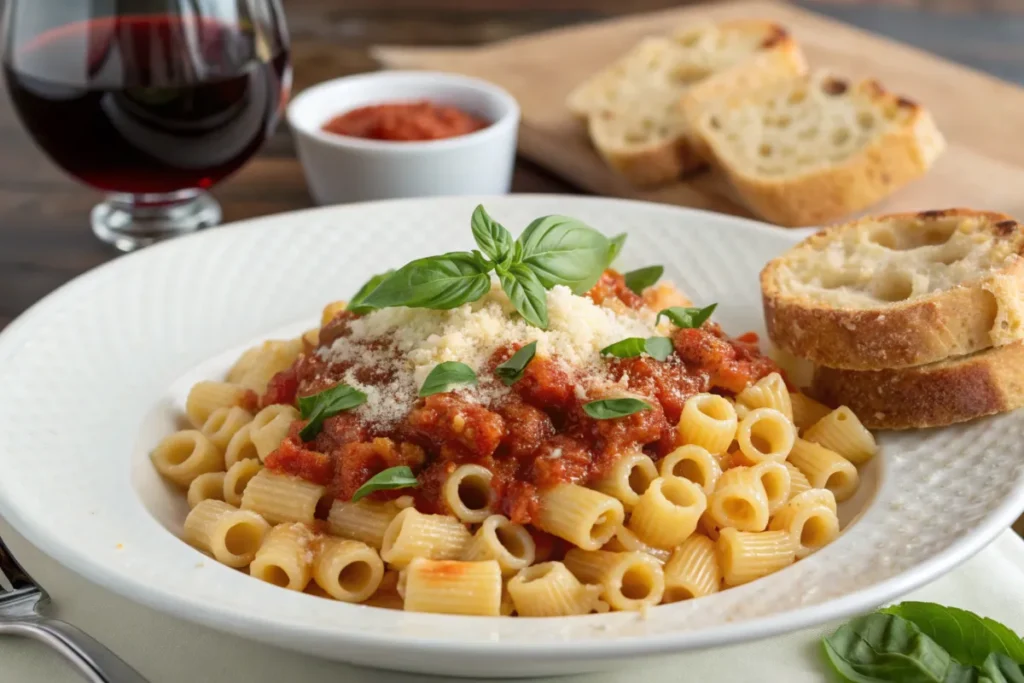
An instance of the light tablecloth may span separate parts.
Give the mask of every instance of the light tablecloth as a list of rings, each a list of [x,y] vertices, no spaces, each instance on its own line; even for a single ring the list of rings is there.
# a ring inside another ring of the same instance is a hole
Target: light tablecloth
[[[102,589],[73,574],[36,550],[0,519],[0,533],[24,567],[52,594],[58,616],[99,638],[154,683],[328,683],[410,683],[433,679],[427,676],[380,671],[331,662],[261,645],[166,616]],[[819,683],[826,680],[819,647],[820,635],[836,623],[767,640],[638,663],[635,668],[569,678],[534,680],[541,681],[580,681],[584,683],[683,683],[687,681]],[[1024,634],[1024,541],[1008,530],[991,545],[951,573],[906,597],[966,608],[1000,621]],[[76,683],[81,680],[58,656],[32,641],[0,636],[0,683]]]

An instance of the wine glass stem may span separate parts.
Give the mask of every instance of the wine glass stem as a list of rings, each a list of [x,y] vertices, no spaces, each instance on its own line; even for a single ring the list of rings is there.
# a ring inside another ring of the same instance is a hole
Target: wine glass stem
[[[159,241],[215,225],[221,221],[221,209],[216,200],[204,190],[190,189],[166,194],[137,194],[109,193],[105,201],[94,207],[91,217],[92,228],[97,237],[121,251],[132,251]]]

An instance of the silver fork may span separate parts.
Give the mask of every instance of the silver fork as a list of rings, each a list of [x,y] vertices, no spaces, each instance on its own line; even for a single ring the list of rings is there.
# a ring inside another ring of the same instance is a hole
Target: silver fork
[[[73,626],[45,616],[45,611],[50,603],[49,597],[14,560],[10,552],[0,538],[0,635],[7,634],[26,636],[41,641],[61,654],[82,673],[90,683],[147,683],[144,678],[99,642]]]

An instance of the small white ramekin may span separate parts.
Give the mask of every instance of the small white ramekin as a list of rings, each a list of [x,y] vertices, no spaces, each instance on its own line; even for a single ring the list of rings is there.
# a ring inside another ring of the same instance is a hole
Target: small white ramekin
[[[510,190],[520,113],[515,99],[508,92],[484,80],[438,72],[414,71],[383,71],[330,80],[301,92],[288,106],[287,115],[310,192],[316,203],[325,204],[415,196],[504,194]],[[335,116],[362,106],[420,100],[453,106],[492,122],[487,128],[465,135],[433,141],[405,142],[369,140],[324,132],[321,127]]]

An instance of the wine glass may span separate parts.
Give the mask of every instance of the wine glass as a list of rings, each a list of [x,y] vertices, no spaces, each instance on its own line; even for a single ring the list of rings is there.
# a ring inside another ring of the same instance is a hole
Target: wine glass
[[[220,222],[221,209],[206,190],[241,167],[258,149],[276,125],[290,89],[291,76],[287,33],[278,0],[76,0],[69,2],[41,0],[8,0],[3,68],[9,93],[22,123],[44,152],[59,166],[80,181],[106,192],[108,197],[91,211],[92,230],[99,238],[124,252]]]

